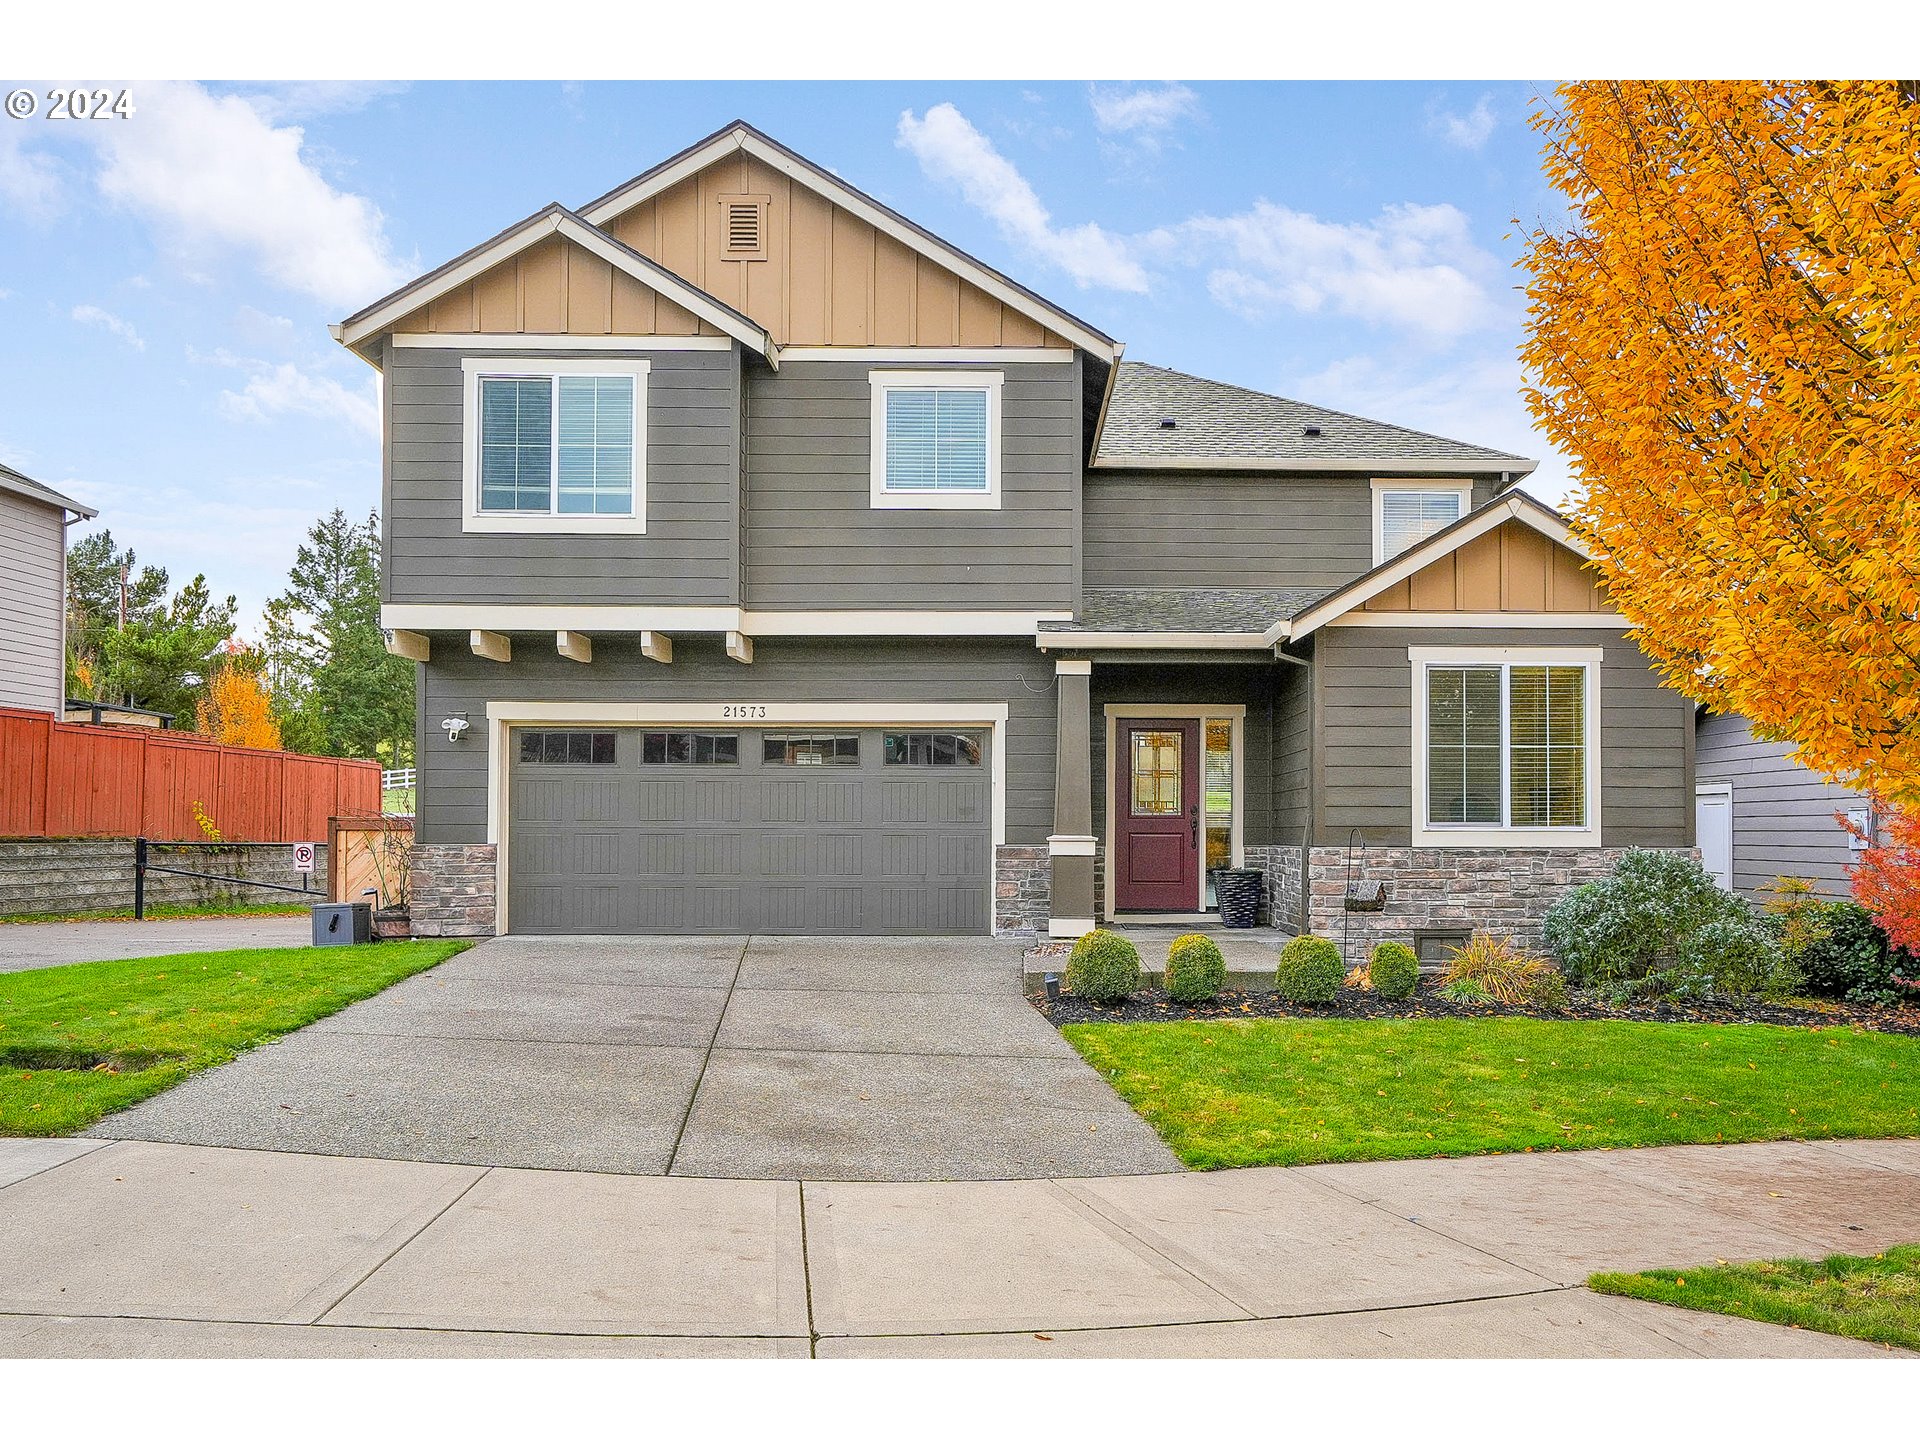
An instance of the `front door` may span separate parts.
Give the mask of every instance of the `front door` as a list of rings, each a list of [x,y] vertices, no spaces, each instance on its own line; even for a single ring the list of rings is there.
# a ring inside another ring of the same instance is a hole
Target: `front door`
[[[1199,899],[1201,723],[1197,720],[1124,719],[1117,723],[1114,808],[1115,824],[1115,906],[1121,910],[1187,913],[1198,909]]]

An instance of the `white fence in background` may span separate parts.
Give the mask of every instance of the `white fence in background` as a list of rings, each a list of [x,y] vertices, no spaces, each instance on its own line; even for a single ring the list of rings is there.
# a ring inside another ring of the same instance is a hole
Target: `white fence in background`
[[[382,771],[382,790],[413,789],[416,785],[416,770],[413,766],[401,769]]]

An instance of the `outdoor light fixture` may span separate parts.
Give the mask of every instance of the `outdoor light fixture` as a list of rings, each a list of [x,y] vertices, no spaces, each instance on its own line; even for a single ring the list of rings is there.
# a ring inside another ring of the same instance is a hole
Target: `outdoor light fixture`
[[[1054,973],[1047,973],[1044,982],[1046,995],[1049,1001],[1057,1001],[1060,997],[1060,983],[1059,976]]]
[[[458,742],[462,735],[469,727],[469,721],[462,717],[446,717],[441,722],[441,726],[447,733],[450,742]]]

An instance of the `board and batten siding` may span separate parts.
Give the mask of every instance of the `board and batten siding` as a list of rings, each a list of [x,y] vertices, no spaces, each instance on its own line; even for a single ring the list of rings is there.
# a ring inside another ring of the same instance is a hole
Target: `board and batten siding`
[[[753,704],[840,703],[871,704],[1006,703],[1006,842],[1043,845],[1053,826],[1056,702],[1052,660],[1036,650],[1030,638],[928,641],[757,639],[751,667],[727,658],[719,635],[675,635],[672,664],[659,664],[640,655],[637,636],[596,635],[591,665],[560,658],[549,645],[516,647],[511,663],[491,663],[453,645],[435,648],[433,660],[419,666],[417,734],[419,837],[428,844],[485,843],[488,751],[486,708],[488,701]],[[472,727],[458,743],[449,743],[440,723],[447,716],[464,716]],[[730,729],[721,721],[701,729]]]
[[[1869,809],[1867,798],[1816,773],[1794,759],[1792,742],[1769,742],[1754,736],[1747,720],[1739,715],[1706,713],[1696,725],[1696,783],[1723,782],[1732,788],[1733,889],[1750,898],[1758,898],[1759,888],[1784,875],[1814,880],[1823,895],[1841,899],[1850,893],[1847,866],[1855,859],[1848,836],[1835,819],[1836,813]]]
[[[0,490],[0,618],[0,704],[62,714],[65,676],[63,622],[65,545],[64,510]]]
[[[1318,790],[1315,844],[1345,844],[1353,828],[1372,844],[1405,845],[1411,843],[1413,678],[1408,649],[1427,646],[1600,647],[1602,845],[1687,848],[1693,846],[1693,705],[1685,696],[1664,687],[1634,640],[1616,632],[1590,628],[1482,628],[1386,628],[1330,626],[1314,635],[1315,726]],[[1516,835],[1513,845],[1524,849],[1525,836]]]
[[[1315,475],[1182,471],[1089,471],[1084,487],[1084,582],[1087,588],[1305,588],[1338,586],[1373,567],[1371,474],[1357,472]],[[1494,498],[1498,476],[1475,478],[1471,503],[1477,507]]]
[[[745,377],[746,559],[747,603],[753,610],[921,609],[1074,611],[1077,604],[1081,416],[1080,361],[969,366],[912,363],[873,365],[850,361],[788,362],[777,373],[753,366]],[[893,369],[986,369],[1002,374],[1002,508],[941,510],[875,509],[871,501],[872,407],[871,372]]]
[[[739,465],[740,351],[498,351],[390,347],[385,358],[386,462],[384,600],[403,603],[446,602],[723,605],[740,603]],[[648,359],[644,534],[599,537],[588,534],[470,533],[463,530],[463,358],[496,357],[505,373],[528,358]]]

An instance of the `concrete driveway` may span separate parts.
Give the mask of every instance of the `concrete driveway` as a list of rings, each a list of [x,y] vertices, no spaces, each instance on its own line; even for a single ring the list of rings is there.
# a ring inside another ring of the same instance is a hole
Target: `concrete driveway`
[[[249,948],[303,946],[311,942],[311,918],[305,914],[293,916],[243,916],[131,921],[53,921],[0,924],[0,973],[104,960]]]
[[[613,1173],[768,1179],[915,1180],[1042,1178],[1172,1172],[1182,1167],[1162,1143],[1021,997],[1021,946],[984,939],[661,938],[508,938],[496,940],[100,1124],[94,1136],[320,1154]]]

